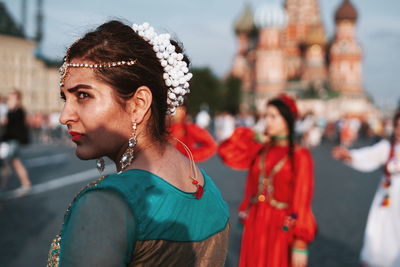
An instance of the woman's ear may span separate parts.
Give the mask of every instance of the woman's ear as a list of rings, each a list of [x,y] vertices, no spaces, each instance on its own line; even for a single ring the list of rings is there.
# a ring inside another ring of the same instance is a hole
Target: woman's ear
[[[133,121],[139,124],[140,123],[142,122],[149,110],[152,102],[152,93],[150,89],[146,86],[140,86],[136,91],[134,95],[128,101],[128,105],[129,109],[128,111],[131,115]]]

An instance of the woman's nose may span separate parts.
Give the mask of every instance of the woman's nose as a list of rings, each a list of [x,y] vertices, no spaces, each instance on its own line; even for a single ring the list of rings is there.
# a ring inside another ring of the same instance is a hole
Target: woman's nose
[[[60,115],[59,122],[64,125],[67,125],[71,123],[72,122],[76,122],[78,119],[77,113],[75,109],[73,104],[71,103],[66,102],[64,106]]]

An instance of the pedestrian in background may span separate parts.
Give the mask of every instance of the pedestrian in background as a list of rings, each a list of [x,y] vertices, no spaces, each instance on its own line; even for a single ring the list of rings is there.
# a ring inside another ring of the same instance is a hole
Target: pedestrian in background
[[[215,154],[217,149],[217,145],[215,141],[211,135],[208,131],[189,121],[187,114],[187,110],[186,105],[181,105],[183,106],[178,107],[176,113],[172,118],[171,125],[169,128],[170,135],[177,139],[174,143],[175,147],[184,155],[187,156],[186,146],[190,150],[193,156],[193,160],[196,162],[202,162],[206,161],[210,158]]]
[[[167,34],[157,34],[149,24],[128,26],[118,21],[109,21],[76,41],[67,51],[61,71],[60,94],[65,103],[59,121],[68,127],[72,140],[76,145],[76,155],[83,160],[97,159],[97,166],[101,172],[104,168],[102,157],[109,157],[115,164],[117,173],[104,176],[85,187],[73,201],[66,214],[60,234],[51,244],[48,266],[76,267],[85,266],[224,266],[227,251],[229,227],[229,211],[218,189],[205,171],[198,168],[187,150],[189,159],[182,155],[170,142],[166,125],[167,114],[173,115],[179,105],[183,104],[183,97],[189,90],[189,81],[192,75],[188,70],[189,60],[182,52],[182,48]]]
[[[392,136],[389,140],[384,139],[372,146],[358,149],[349,150],[342,146],[335,147],[332,152],[334,158],[341,160],[354,169],[365,172],[373,171],[382,166],[384,167],[384,174],[380,185],[377,190],[369,212],[364,238],[364,242],[361,254],[361,261],[368,266],[373,266],[396,267],[400,266],[400,111],[398,111],[393,118],[393,132]]]
[[[2,183],[4,188],[11,173],[10,165],[13,167],[20,181],[21,185],[16,194],[23,194],[29,191],[31,187],[31,184],[28,173],[21,160],[21,146],[29,143],[29,131],[27,125],[25,112],[22,106],[22,93],[18,90],[14,90],[9,93],[7,104],[7,114],[5,122],[4,131],[1,140],[8,148],[6,155],[4,155],[4,165],[2,169]]]
[[[248,128],[242,127],[237,128],[231,137],[220,144],[219,153],[224,163],[233,168],[241,170],[249,169],[243,200],[239,207],[239,216],[244,226],[241,245],[240,260],[239,267],[283,267],[287,266],[306,267],[308,260],[308,245],[314,238],[316,230],[316,224],[311,207],[314,181],[313,170],[313,161],[310,153],[307,149],[295,144],[295,123],[298,113],[295,101],[287,95],[282,95],[268,102],[266,113],[266,133],[268,137],[266,143],[259,143],[256,139],[256,134]]]
[[[6,122],[7,112],[7,100],[5,96],[0,95],[0,134],[1,136],[3,132],[3,128]]]

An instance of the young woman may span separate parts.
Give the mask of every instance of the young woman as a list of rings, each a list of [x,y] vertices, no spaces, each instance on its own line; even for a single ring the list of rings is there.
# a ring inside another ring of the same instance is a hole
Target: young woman
[[[219,146],[219,153],[223,161],[229,166],[236,169],[249,169],[243,201],[239,207],[239,215],[244,225],[239,266],[245,267],[265,267],[306,266],[308,258],[308,244],[313,240],[316,229],[316,224],[311,208],[314,181],[313,174],[313,162],[309,151],[296,145],[294,141],[294,122],[298,115],[296,105],[293,99],[284,94],[268,102],[266,113],[266,132],[269,141],[262,144],[256,141],[255,135],[250,129],[242,127],[236,129],[233,135]]]
[[[400,266],[400,166],[400,110],[395,115],[393,120],[394,130],[391,140],[383,140],[372,146],[359,149],[348,150],[347,148],[340,146],[333,149],[332,154],[334,158],[341,160],[353,168],[357,170],[366,172],[375,170],[384,165],[384,173],[381,184],[377,190],[369,212],[367,224],[364,237],[364,244],[361,253],[361,261],[367,266],[380,266],[391,267]]]
[[[177,106],[183,103],[183,97],[188,91],[190,75],[187,60],[178,44],[172,40],[168,34],[158,34],[147,24],[129,26],[117,21],[111,21],[100,26],[77,41],[68,49],[61,71],[61,96],[65,102],[60,118],[61,123],[67,126],[72,139],[76,144],[76,155],[82,160],[97,159],[100,171],[104,166],[101,157],[105,156],[114,161],[118,173],[105,176],[90,184],[79,193],[67,211],[60,234],[52,243],[48,265],[64,267],[73,266],[223,266],[227,250],[227,240],[229,227],[227,206],[210,177],[168,143],[165,120],[167,114],[173,114]]]

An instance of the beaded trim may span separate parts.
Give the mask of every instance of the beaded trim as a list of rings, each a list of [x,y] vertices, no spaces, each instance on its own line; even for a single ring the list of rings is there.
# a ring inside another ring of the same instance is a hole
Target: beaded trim
[[[287,156],[282,159],[274,166],[269,175],[265,178],[265,164],[266,152],[261,155],[260,161],[260,171],[258,188],[258,192],[256,196],[253,201],[256,202],[263,202],[267,200],[271,206],[277,209],[286,209],[289,205],[285,202],[281,202],[276,200],[273,195],[274,191],[274,184],[273,186],[274,177],[282,168],[286,162]]]
[[[67,57],[66,57],[63,64],[62,65],[59,69],[60,77],[60,82],[59,84],[61,88],[64,84],[65,79],[68,72],[68,69],[72,67],[73,68],[109,68],[123,66],[125,65],[130,66],[134,65],[136,62],[136,60],[123,61],[111,62],[107,62],[98,64],[88,63],[68,63],[67,61]]]
[[[167,100],[168,108],[168,114],[175,114],[177,107],[183,104],[185,95],[190,92],[188,81],[192,78],[193,74],[189,72],[187,64],[183,59],[184,57],[182,53],[175,53],[176,48],[170,41],[171,37],[169,33],[161,34],[157,34],[154,29],[146,22],[140,25],[133,24],[132,28],[135,32],[152,46],[155,53],[160,62],[161,65],[164,69],[164,73],[163,77],[165,81],[165,84],[168,88],[168,96]]]

